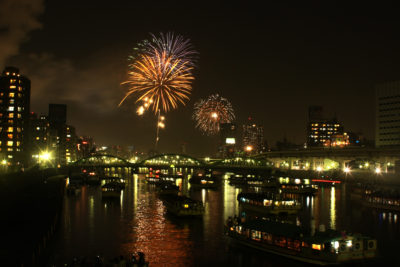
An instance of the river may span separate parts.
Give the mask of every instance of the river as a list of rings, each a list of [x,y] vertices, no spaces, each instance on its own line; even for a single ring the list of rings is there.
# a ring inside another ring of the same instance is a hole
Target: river
[[[146,183],[143,175],[125,174],[127,186],[119,199],[112,201],[102,199],[100,186],[83,186],[80,194],[72,196],[65,195],[62,217],[56,236],[50,249],[49,266],[60,266],[71,262],[73,258],[85,258],[90,261],[98,255],[107,261],[121,255],[126,256],[138,251],[144,252],[151,266],[303,266],[303,264],[241,246],[230,241],[223,235],[223,227],[227,217],[239,214],[240,210],[236,197],[242,189],[229,185],[228,180],[223,180],[221,187],[216,190],[207,189],[187,190],[188,194],[195,199],[203,201],[206,211],[202,218],[177,218],[167,212],[162,202],[157,196],[154,186]],[[393,263],[400,264],[397,254],[400,240],[400,230],[399,213],[368,208],[352,200],[350,186],[345,184],[340,185],[319,187],[317,194],[312,197],[300,197],[304,208],[295,220],[304,225],[309,225],[312,217],[317,227],[322,224],[327,228],[360,233],[377,238],[381,263]]]

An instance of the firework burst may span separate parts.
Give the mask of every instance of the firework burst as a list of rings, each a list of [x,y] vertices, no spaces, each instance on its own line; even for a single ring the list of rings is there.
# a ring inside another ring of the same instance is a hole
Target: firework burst
[[[195,63],[195,57],[197,53],[192,47],[189,40],[173,33],[161,34],[159,38],[152,34],[151,42],[146,40],[138,44],[133,53],[129,58],[132,62],[129,66],[129,77],[127,81],[122,83],[130,86],[127,93],[120,103],[120,106],[131,94],[138,94],[136,102],[143,102],[136,111],[141,116],[147,109],[151,108],[155,113],[159,110],[165,112],[177,108],[179,104],[184,104],[188,100],[191,93],[194,77],[192,73]]]
[[[235,119],[234,111],[230,102],[226,99],[216,94],[210,96],[205,100],[202,99],[194,104],[194,111],[193,118],[196,122],[196,128],[198,128],[204,133],[208,135],[212,135],[218,133],[220,129],[220,124],[225,123],[230,123]]]
[[[145,108],[146,110],[150,105],[155,113],[160,109],[166,112],[177,107],[179,103],[184,104],[189,98],[192,88],[191,84],[194,79],[193,75],[191,73],[192,68],[186,66],[186,63],[179,59],[175,59],[169,56],[167,56],[165,52],[160,54],[156,51],[154,56],[143,55],[141,59],[136,61],[131,65],[131,69],[129,73],[129,79],[124,84],[130,85],[130,89],[122,100],[119,105],[123,103],[127,97],[134,93],[138,93],[139,95],[136,102],[145,101],[145,105],[143,109],[139,108],[142,114]]]

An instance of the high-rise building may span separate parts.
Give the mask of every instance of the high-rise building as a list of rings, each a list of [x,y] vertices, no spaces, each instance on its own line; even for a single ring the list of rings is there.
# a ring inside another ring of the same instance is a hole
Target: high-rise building
[[[400,146],[400,81],[395,81],[382,84],[376,86],[376,98],[375,102],[376,108],[376,119],[375,142],[375,147],[392,146]]]
[[[220,124],[220,143],[218,153],[220,157],[224,158],[233,157],[236,151],[236,143],[237,128],[235,124],[233,123],[222,123],[224,124]]]
[[[325,145],[333,143],[337,144],[337,137],[332,143],[331,140],[332,136],[344,135],[343,126],[338,122],[336,118],[330,119],[325,119],[323,116],[323,112],[322,107],[318,106],[310,106],[309,109],[309,119],[307,129],[307,146],[310,147],[327,146]]]
[[[78,142],[78,136],[77,138],[75,127],[74,127],[70,125],[66,125],[66,141],[65,139],[66,147],[66,163],[68,164],[77,160],[78,158],[78,150],[77,146]]]
[[[62,104],[49,104],[49,112],[48,117],[50,128],[50,133],[52,141],[53,151],[54,149],[55,161],[56,165],[64,166],[67,162],[66,157],[66,151],[67,147],[66,144],[67,134],[66,130],[67,126],[66,125],[67,109],[66,105]]]
[[[88,136],[81,136],[78,140],[77,149],[78,147],[78,158],[83,158],[88,156],[96,151],[96,147],[92,137]]]
[[[250,118],[248,124],[243,125],[243,148],[246,154],[257,154],[263,152],[265,149],[264,134],[263,127],[258,125],[254,123],[253,124]]]
[[[32,112],[30,113],[29,134],[29,153],[31,157],[31,163],[34,164],[40,163],[41,159],[40,158],[44,154],[50,152],[51,142],[49,123],[46,115],[39,115],[39,117],[36,113]]]
[[[30,101],[30,80],[19,73],[19,69],[14,67],[6,67],[0,77],[0,160],[12,168],[17,169],[26,165],[28,160],[28,133],[29,123]]]

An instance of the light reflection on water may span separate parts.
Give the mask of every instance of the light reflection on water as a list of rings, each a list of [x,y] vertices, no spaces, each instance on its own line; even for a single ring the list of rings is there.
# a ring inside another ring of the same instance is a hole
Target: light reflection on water
[[[59,264],[69,262],[74,257],[86,256],[89,260],[99,254],[108,259],[121,255],[129,255],[134,252],[143,251],[152,266],[168,265],[187,266],[219,265],[246,266],[244,259],[249,260],[255,266],[281,266],[290,265],[301,266],[302,264],[284,260],[280,258],[239,246],[229,246],[223,234],[223,226],[226,219],[239,213],[237,194],[244,190],[230,186],[228,180],[224,179],[217,190],[203,189],[194,190],[189,188],[186,178],[179,180],[180,187],[190,196],[203,202],[205,206],[205,213],[202,219],[179,219],[167,213],[162,202],[157,196],[154,187],[145,183],[142,175],[129,176],[126,187],[120,198],[115,201],[101,199],[100,187],[83,186],[81,194],[65,198],[63,215],[54,250],[53,256],[50,261]],[[385,251],[389,253],[392,246],[396,247],[400,232],[398,218],[398,213],[372,210],[351,202],[346,196],[346,184],[334,187],[320,187],[317,195],[300,197],[304,207],[294,222],[309,227],[311,218],[315,221],[316,230],[322,224],[329,228],[359,232],[376,237]]]

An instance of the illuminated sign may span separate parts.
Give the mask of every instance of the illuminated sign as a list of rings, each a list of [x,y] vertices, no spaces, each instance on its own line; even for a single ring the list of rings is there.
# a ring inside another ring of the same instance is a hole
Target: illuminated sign
[[[235,144],[235,138],[226,138],[226,144]]]

